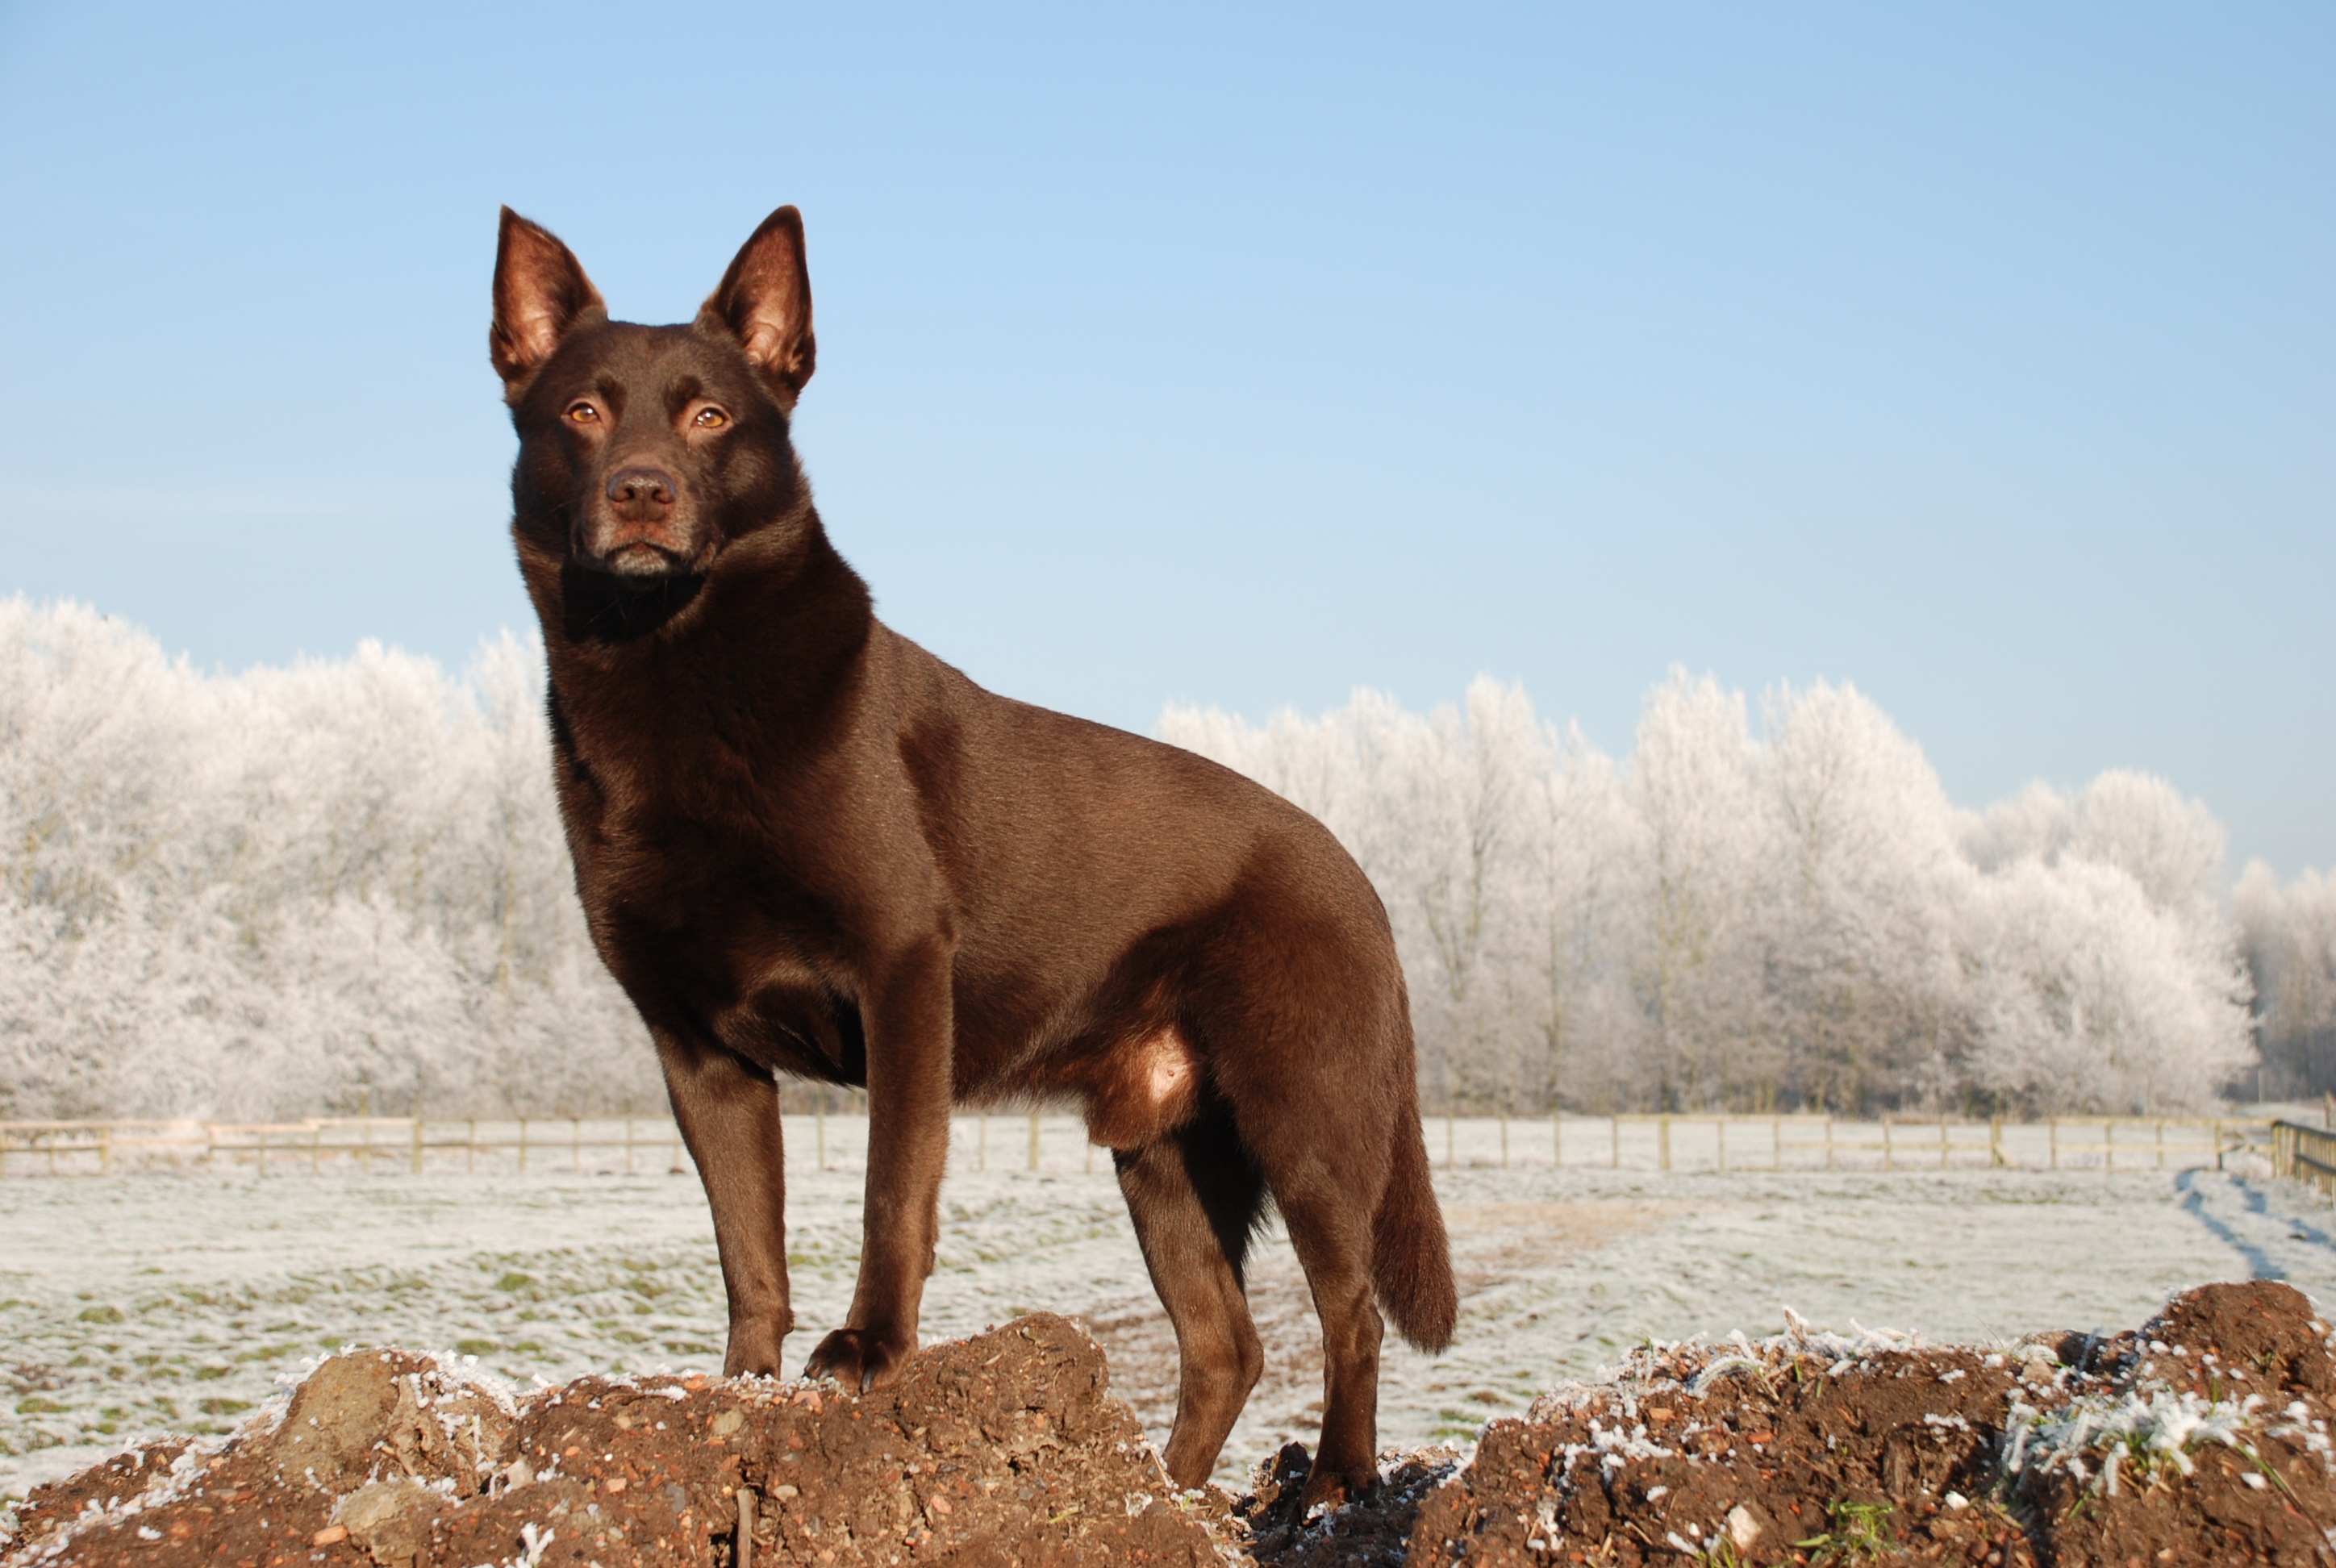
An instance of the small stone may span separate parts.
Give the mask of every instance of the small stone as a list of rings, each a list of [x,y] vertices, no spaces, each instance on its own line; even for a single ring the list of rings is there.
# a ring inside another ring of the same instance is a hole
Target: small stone
[[[1725,1521],[1728,1538],[1739,1553],[1749,1551],[1763,1534],[1763,1526],[1748,1508],[1740,1504],[1731,1508]]]
[[[311,1537],[311,1545],[321,1547],[336,1544],[347,1539],[350,1533],[346,1526],[334,1524],[317,1531]]]
[[[409,1563],[429,1541],[432,1524],[448,1501],[433,1489],[406,1479],[369,1483],[344,1499],[338,1508],[338,1529],[356,1539],[379,1564]]]

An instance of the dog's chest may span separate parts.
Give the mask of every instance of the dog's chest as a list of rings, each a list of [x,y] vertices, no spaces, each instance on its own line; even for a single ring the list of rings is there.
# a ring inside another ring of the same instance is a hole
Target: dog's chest
[[[769,800],[720,787],[707,768],[677,784],[672,769],[630,770],[587,762],[580,770],[591,787],[562,787],[580,894],[605,959],[646,1010],[662,997],[737,1050],[765,1062],[789,1054],[788,1042],[812,1045],[832,1062],[852,1030],[842,1018],[841,912],[812,891],[796,840],[773,829]]]

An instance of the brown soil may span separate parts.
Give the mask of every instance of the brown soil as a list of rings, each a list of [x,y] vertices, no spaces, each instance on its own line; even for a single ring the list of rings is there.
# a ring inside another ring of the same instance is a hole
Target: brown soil
[[[1446,1563],[2336,1563],[2336,1461],[2327,1432],[2336,1386],[2330,1328],[2292,1288],[2263,1282],[2193,1290],[2133,1334],[2046,1336],[2006,1350],[1925,1347],[1800,1330],[1769,1341],[1646,1349],[1610,1379],[1552,1392],[1526,1418],[1493,1422],[1468,1463],[1445,1450],[1390,1456],[1372,1496],[1309,1519],[1297,1514],[1307,1459],[1294,1445],[1260,1470],[1247,1495],[1173,1494],[1129,1408],[1109,1396],[1102,1352],[1071,1323],[1045,1314],[926,1351],[896,1387],[854,1399],[825,1386],[698,1378],[588,1379],[511,1400],[400,1351],[354,1352],[324,1363],[290,1398],[233,1437],[134,1450],[32,1495],[0,1552],[5,1568],[46,1564],[433,1565],[642,1563],[738,1568],[745,1513],[753,1563],[1012,1564],[1255,1563],[1271,1568]]]
[[[2336,1563],[2336,1464],[2327,1434],[2336,1379],[2329,1325],[2288,1285],[2214,1285],[2180,1296],[2136,1334],[2049,1336],[2008,1351],[1894,1347],[1803,1332],[1757,1344],[1657,1348],[1636,1354],[1615,1380],[1545,1396],[1526,1419],[1493,1422],[1471,1463],[1425,1499],[1409,1535],[1408,1563],[1561,1563],[2151,1564]]]
[[[209,1565],[447,1565],[522,1563],[543,1568],[646,1564],[735,1568],[742,1490],[754,1491],[753,1562],[854,1565],[909,1562],[978,1568],[1013,1564],[1217,1563],[1212,1537],[1192,1506],[1176,1500],[1134,1417],[1108,1394],[1102,1353],[1066,1320],[1042,1314],[919,1355],[900,1384],[857,1399],[816,1386],[696,1378],[584,1379],[508,1404],[446,1377],[427,1359],[375,1350],[335,1357],[305,1379],[278,1421],[261,1420],[224,1443],[162,1447],[121,1457],[32,1494],[5,1549],[6,1563]]]

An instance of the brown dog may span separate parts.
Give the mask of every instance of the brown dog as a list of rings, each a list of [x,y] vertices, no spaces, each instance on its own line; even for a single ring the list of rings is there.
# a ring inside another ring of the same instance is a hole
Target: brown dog
[[[580,894],[599,950],[647,1022],[711,1206],[729,1306],[728,1371],[775,1373],[792,1319],[783,1234],[783,1164],[774,1074],[866,1086],[871,1118],[862,1261],[849,1318],[813,1350],[807,1369],[865,1388],[891,1379],[915,1349],[953,1102],[1075,1100],[1114,1159],[1144,1259],[1179,1339],[1181,1388],[1166,1466],[1180,1485],[1202,1483],[1262,1368],[1241,1282],[1244,1255],[1270,1193],[1308,1276],[1325,1338],[1325,1418],[1309,1503],[1373,1480],[1380,1303],[1414,1344],[1448,1343],[1456,1298],[1418,1119],[1406,993],[1385,910],[1357,864],[1317,821],[1255,784],[1177,748],[991,695],[873,618],[869,593],[824,534],[789,438],[790,416],[814,362],[801,219],[783,207],[754,232],[693,324],[658,328],[615,322],[570,251],[545,229],[503,211],[490,348],[519,433],[512,531],[548,648],[557,782]]]

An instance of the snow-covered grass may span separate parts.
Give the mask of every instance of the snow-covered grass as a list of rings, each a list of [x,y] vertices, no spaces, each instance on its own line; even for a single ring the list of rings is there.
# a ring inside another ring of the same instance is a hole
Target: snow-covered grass
[[[703,1195],[692,1174],[147,1174],[0,1181],[1,1498],[154,1430],[223,1430],[308,1359],[351,1342],[394,1342],[459,1355],[522,1380],[657,1367],[719,1367],[723,1300]],[[1380,1436],[1387,1445],[1462,1437],[1488,1417],[1520,1410],[1556,1379],[1589,1374],[1643,1339],[1780,1331],[1788,1304],[1817,1325],[1918,1328],[1931,1339],[2006,1338],[2048,1329],[2132,1325],[2184,1284],[2276,1272],[2325,1300],[2336,1298],[2336,1223],[2302,1192],[2212,1173],[1691,1173],[1466,1167],[1437,1171],[1464,1295],[1459,1343],[1436,1359],[1388,1344]],[[927,1335],[957,1336],[1032,1309],[1064,1310],[1093,1324],[1111,1354],[1114,1381],[1161,1437],[1173,1410],[1173,1352],[1104,1157],[1088,1172],[1074,1154],[1034,1175],[998,1119],[985,1171],[961,1147],[947,1188],[939,1267],[927,1293]],[[1224,1475],[1236,1475],[1290,1436],[1312,1442],[1319,1367],[1303,1281],[1279,1235],[1262,1241],[1251,1276],[1270,1369],[1227,1449]],[[859,1171],[810,1169],[791,1175],[789,1243],[801,1325],[789,1354],[803,1355],[847,1305],[859,1244]]]

